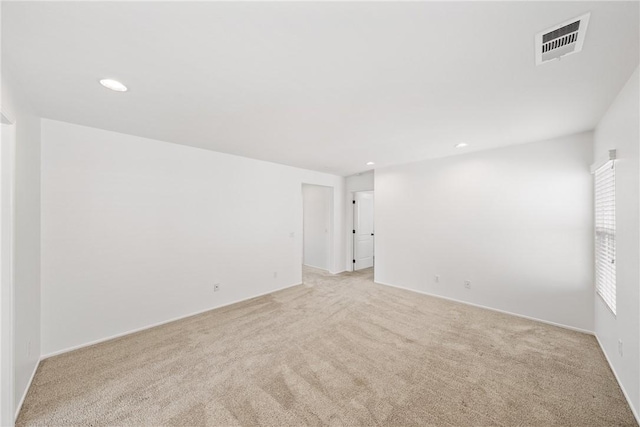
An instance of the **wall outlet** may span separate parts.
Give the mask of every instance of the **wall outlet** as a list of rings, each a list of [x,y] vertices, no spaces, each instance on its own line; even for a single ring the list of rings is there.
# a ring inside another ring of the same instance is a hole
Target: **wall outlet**
[[[464,287],[467,289],[471,289],[471,282],[469,280],[465,280],[464,283]]]
[[[623,342],[620,338],[618,341],[618,351],[620,356],[623,356]]]
[[[273,278],[277,278],[278,276],[278,272],[274,272],[273,274]]]
[[[434,281],[435,283],[439,283],[440,281],[440,277],[439,275],[435,275],[434,277]]]
[[[214,292],[216,292],[220,290],[220,285],[221,284],[217,283],[215,284],[214,285]]]

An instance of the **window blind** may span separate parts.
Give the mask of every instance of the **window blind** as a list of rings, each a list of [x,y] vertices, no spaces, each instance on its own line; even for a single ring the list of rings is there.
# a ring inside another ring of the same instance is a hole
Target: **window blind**
[[[615,211],[615,162],[611,159],[595,171],[595,246],[596,290],[615,315],[616,313],[616,234]]]

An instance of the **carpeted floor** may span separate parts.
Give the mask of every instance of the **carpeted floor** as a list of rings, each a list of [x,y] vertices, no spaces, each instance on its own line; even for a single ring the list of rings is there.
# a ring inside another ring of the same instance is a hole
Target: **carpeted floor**
[[[306,270],[303,285],[42,361],[16,425],[75,425],[286,426],[290,425],[485,426],[581,426],[636,425],[625,400],[593,336],[372,283],[372,270],[334,276],[315,270]]]

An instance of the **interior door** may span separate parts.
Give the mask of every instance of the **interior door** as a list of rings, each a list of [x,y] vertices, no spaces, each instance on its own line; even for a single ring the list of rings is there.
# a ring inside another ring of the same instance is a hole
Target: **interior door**
[[[354,270],[358,270],[374,266],[374,195],[371,190],[366,192],[356,192],[354,198],[354,241],[353,245],[354,249]]]

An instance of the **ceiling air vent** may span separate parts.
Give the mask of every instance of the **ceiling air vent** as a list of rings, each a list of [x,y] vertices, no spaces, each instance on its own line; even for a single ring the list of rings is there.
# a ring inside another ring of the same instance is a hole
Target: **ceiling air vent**
[[[581,52],[590,16],[590,12],[577,18],[572,19],[538,33],[535,37],[536,59],[536,66],[574,53]]]

